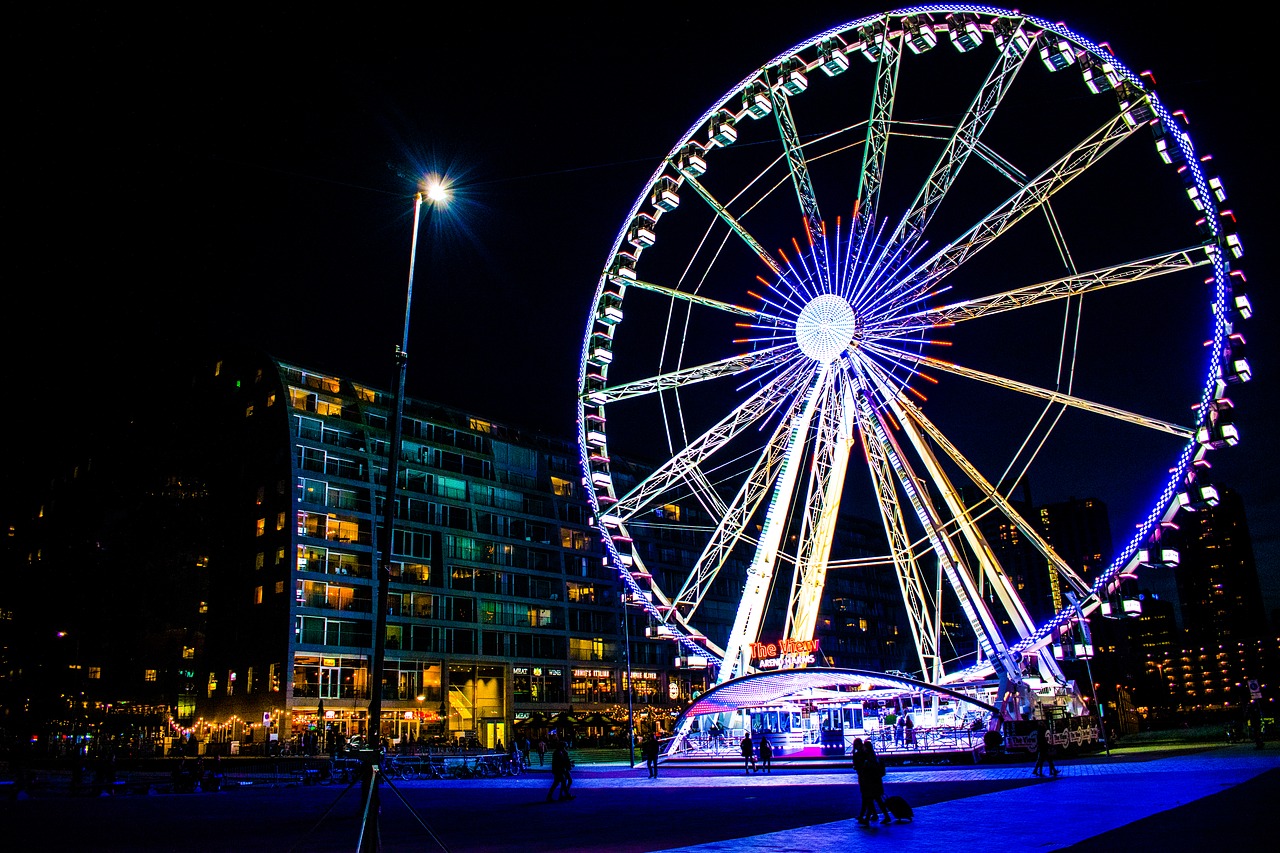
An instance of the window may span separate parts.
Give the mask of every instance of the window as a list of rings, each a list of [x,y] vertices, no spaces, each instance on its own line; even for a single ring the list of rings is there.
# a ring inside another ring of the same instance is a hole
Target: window
[[[276,594],[282,594],[284,591],[284,582],[285,581],[281,580],[276,582],[274,590]]]
[[[265,486],[259,486],[256,492],[256,497],[255,501],[257,505],[261,505],[263,503],[265,495]]]
[[[247,418],[251,418],[254,412],[254,408],[253,404],[246,405],[245,416]]]
[[[262,552],[258,552],[255,557],[255,564],[254,566],[255,570],[260,570],[264,567],[265,561],[265,554]]]
[[[273,406],[276,400],[276,394],[273,392],[267,396],[266,405],[269,408]]]
[[[285,559],[286,552],[285,548],[282,547],[277,550],[275,560],[275,564],[279,565],[283,563]]]
[[[157,669],[146,669],[144,672],[144,681],[149,682],[157,682]]]
[[[283,512],[278,513],[276,521],[276,531],[283,531],[286,525],[287,513],[282,511]]]
[[[435,478],[436,482],[436,495],[440,497],[464,501],[466,500],[466,481],[452,478],[443,475],[439,475]]]
[[[262,604],[263,600],[263,587],[261,585],[254,587],[253,604]]]
[[[554,476],[551,479],[553,493],[562,497],[569,497],[573,495],[573,484],[570,480]]]
[[[256,522],[255,536],[263,536],[265,532],[265,518],[259,518]]]
[[[101,666],[90,666],[88,669],[88,678],[96,680],[101,678]]]

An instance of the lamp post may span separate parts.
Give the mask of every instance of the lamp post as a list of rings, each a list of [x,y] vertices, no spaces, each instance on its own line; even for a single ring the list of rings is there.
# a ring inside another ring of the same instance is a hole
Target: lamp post
[[[385,659],[386,623],[395,513],[395,497],[399,467],[410,320],[418,239],[424,196],[434,205],[446,203],[449,197],[447,186],[439,178],[428,178],[425,191],[415,193],[413,229],[401,344],[395,347],[394,358],[395,368],[393,414],[387,466],[383,524],[374,600],[373,653],[370,678],[371,699],[368,708],[368,729],[366,741],[364,785],[367,803],[365,825],[361,831],[359,851],[375,851],[380,849],[378,821],[379,805],[377,767],[381,759],[381,733],[382,687]]]
[[[624,657],[627,673],[627,680],[626,684],[628,711],[628,730],[627,734],[630,754],[630,765],[634,770],[635,764],[634,744],[635,736],[635,727],[632,698],[633,694],[633,686],[630,656],[629,629],[628,593],[625,589],[621,594],[623,628],[624,626]]]

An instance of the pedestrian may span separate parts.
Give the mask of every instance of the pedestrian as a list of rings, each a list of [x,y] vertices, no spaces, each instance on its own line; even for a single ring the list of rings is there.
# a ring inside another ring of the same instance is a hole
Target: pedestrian
[[[1261,699],[1252,699],[1248,710],[1249,726],[1255,745],[1255,749],[1263,749],[1264,745],[1262,725],[1261,703]]]
[[[896,717],[894,728],[894,742],[895,748],[903,747],[905,739],[905,725],[906,715],[903,714]]]
[[[547,802],[553,802],[556,798],[555,793],[559,790],[558,800],[573,800],[575,796],[571,794],[572,780],[571,772],[573,763],[568,753],[567,746],[563,740],[557,740],[554,747],[552,758],[552,783],[546,798]]]
[[[751,732],[747,731],[744,735],[740,743],[740,749],[744,762],[744,770],[747,775],[756,771],[756,760],[752,740]]]
[[[876,754],[870,740],[860,742],[855,738],[854,751],[854,765],[862,801],[862,809],[857,819],[861,825],[866,826],[877,818],[877,806],[881,815],[880,824],[892,824],[892,818],[884,799],[884,784],[885,766],[882,761]]]
[[[1048,724],[1044,721],[1039,721],[1036,725],[1035,731],[1036,745],[1036,760],[1033,770],[1033,776],[1043,776],[1042,768],[1047,762],[1050,775],[1056,777],[1060,772],[1054,765],[1052,754],[1053,748],[1050,737],[1050,730]]]
[[[759,752],[761,771],[767,774],[771,774],[771,762],[773,751],[771,744],[767,736],[761,738]]]
[[[530,766],[529,762],[531,749],[531,742],[527,735],[522,734],[518,741],[518,747],[521,754],[522,764],[526,768]]]
[[[649,778],[658,778],[658,759],[660,751],[660,744],[655,734],[651,732],[645,741],[642,746],[642,753],[646,761]]]
[[[547,749],[547,744],[545,738],[540,737],[537,743],[537,752],[539,756],[539,767],[544,766],[545,760],[545,756]]]
[[[905,713],[903,717],[904,720],[903,725],[905,733],[905,746],[912,749],[916,749],[915,727],[912,717]]]

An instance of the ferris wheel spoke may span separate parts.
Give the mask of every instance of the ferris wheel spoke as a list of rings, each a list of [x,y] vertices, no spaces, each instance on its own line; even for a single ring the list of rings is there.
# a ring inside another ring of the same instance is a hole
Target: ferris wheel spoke
[[[1015,509],[984,475],[964,457],[948,438],[928,419],[917,405],[899,393],[895,399],[895,406],[902,410],[900,420],[917,425],[965,474],[981,493],[984,500],[988,501],[1006,518],[1017,527],[1022,537],[1038,551],[1077,594],[1084,595],[1088,593],[1088,585],[1077,573],[1052,547],[1043,537],[1036,526]]]
[[[808,368],[803,365],[796,365],[785,371],[763,386],[723,419],[690,443],[619,499],[610,510],[610,515],[625,521],[650,506],[654,500],[676,485],[685,483],[691,477],[688,473],[753,424],[772,413],[788,397],[792,395]]]
[[[1194,434],[1194,429],[1096,402],[1058,391],[1033,385],[928,356],[900,350],[893,350],[874,344],[868,344],[867,349],[899,363],[906,362],[982,382],[1065,406],[1170,434],[1182,439],[1190,439]]]
[[[960,493],[941,466],[921,430],[927,425],[926,431],[973,482],[1021,529],[1029,526],[1011,506],[999,496],[986,480],[923,415],[916,406],[893,391],[887,376],[873,365],[869,365],[869,374],[886,405],[896,418],[933,484],[933,493],[941,497],[955,528],[963,538],[1018,637],[1024,639],[1034,634],[1037,626],[1017,593],[1013,582],[997,558],[970,507],[965,504]],[[1041,654],[1038,662],[1042,677],[1060,682],[1062,674],[1056,662],[1048,654]]]
[[[762,320],[776,320],[777,318],[758,310],[732,304],[695,293],[640,280],[627,279],[626,287],[639,289],[660,294],[671,298],[711,308],[732,314]]]
[[[898,497],[892,463],[888,449],[880,440],[878,430],[874,428],[875,416],[864,391],[858,391],[854,408],[855,421],[865,449],[869,472],[885,533],[921,669],[926,678],[937,683],[943,675],[939,646],[938,622],[929,604],[923,575],[906,528],[905,515]]]
[[[795,355],[795,347],[787,345],[779,345],[715,362],[688,367],[668,373],[615,385],[589,389],[584,395],[592,404],[605,405],[622,400],[683,388],[693,384],[744,373],[750,370],[762,370],[782,365]]]
[[[785,417],[781,418],[769,441],[732,501],[717,518],[721,519],[680,590],[672,600],[673,614],[691,619],[709,589],[713,580],[735,548],[741,544],[757,545],[757,540],[748,534],[748,525],[755,516],[764,497],[777,479],[792,431],[793,423],[800,413],[805,398],[797,396]]]
[[[776,88],[771,88],[770,93],[773,103],[778,129],[784,145],[793,185],[803,213],[805,227],[814,257],[820,292],[831,292],[830,277],[826,256],[825,230],[799,136],[790,107],[789,98]]]
[[[848,381],[838,381],[844,374],[833,371],[833,379],[825,390],[820,411],[802,523],[797,550],[797,558],[784,636],[803,640],[812,639],[814,635],[853,442],[852,399]]]
[[[902,42],[905,38],[905,31],[896,44],[890,39],[886,39],[880,56],[877,62],[876,81],[864,149],[858,194],[855,204],[855,227],[860,238],[875,224],[887,155],[893,109],[902,55]]]
[[[982,133],[992,118],[1030,51],[1012,49],[1016,41],[1009,40],[962,118],[955,128],[942,154],[887,245],[892,248],[902,244],[913,245],[919,242],[930,220],[975,148]]]
[[[1031,285],[996,294],[891,317],[868,327],[867,334],[876,338],[891,337],[912,331],[953,324],[1011,310],[1020,309],[1186,270],[1209,264],[1211,260],[1203,247],[1191,247],[1184,249]]]
[[[783,268],[748,230],[689,172],[681,172],[684,182],[690,186],[729,228],[731,232],[737,235],[750,250],[759,257],[774,274],[781,277],[785,274]]]
[[[1138,125],[1131,125],[1123,112],[1116,115],[1041,174],[1025,185],[1006,201],[972,227],[956,241],[945,247],[929,259],[902,282],[899,296],[884,308],[891,309],[916,299],[1031,212],[1041,208],[1056,193],[1084,172],[1136,131]]]
[[[924,481],[914,470],[896,439],[884,422],[880,412],[871,407],[873,416],[866,419],[871,428],[871,436],[880,446],[889,463],[898,485],[907,496],[918,521],[923,528],[941,568],[957,597],[975,635],[989,659],[999,662],[1012,677],[1018,677],[1019,668],[1009,655],[1007,644],[995,618],[978,592],[976,582],[951,537],[953,525],[949,525],[924,487]]]

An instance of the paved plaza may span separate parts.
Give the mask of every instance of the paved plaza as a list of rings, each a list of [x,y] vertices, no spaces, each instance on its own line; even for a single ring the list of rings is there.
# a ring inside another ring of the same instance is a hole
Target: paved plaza
[[[579,752],[573,801],[546,803],[549,767],[511,778],[398,781],[384,787],[381,832],[383,853],[475,853],[518,849],[525,853],[671,853],[738,853],[900,849],[1125,851],[1246,850],[1273,848],[1280,802],[1280,749],[1243,745],[1124,751],[1061,760],[1059,778],[1032,778],[1030,763],[890,768],[887,792],[901,794],[916,807],[913,822],[863,827],[855,821],[857,789],[847,765],[776,761],[772,775],[746,774],[738,763],[691,767],[665,763],[654,781],[643,767]],[[358,784],[280,787],[250,786],[214,793],[87,797],[33,793],[29,798],[0,802],[0,825],[5,826],[6,850],[170,851],[356,851],[362,823]]]

